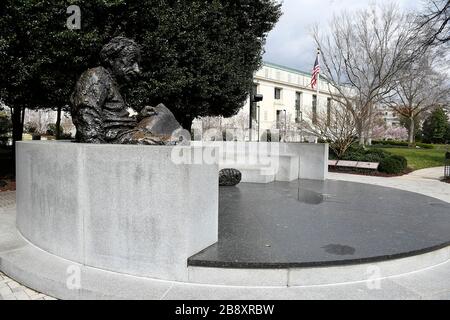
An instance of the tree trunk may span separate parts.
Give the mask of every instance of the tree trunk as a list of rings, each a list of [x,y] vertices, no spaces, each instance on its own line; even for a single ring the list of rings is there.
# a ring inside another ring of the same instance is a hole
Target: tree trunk
[[[14,146],[16,141],[20,141],[22,140],[23,130],[23,117],[26,109],[19,106],[15,106],[13,107],[12,108],[12,115],[13,135],[13,144]]]
[[[189,117],[184,117],[181,122],[182,127],[190,132],[191,130],[193,119]]]
[[[61,117],[62,107],[60,106],[58,106],[57,110],[56,127],[55,132],[55,136],[56,140],[60,140],[61,138]]]
[[[369,115],[368,123],[366,131],[365,144],[369,146],[372,144],[372,130],[373,112],[373,106],[374,105],[370,104]]]
[[[362,121],[357,121],[357,133],[359,137],[359,145],[364,145],[365,142],[364,137],[364,131],[362,123]]]
[[[17,106],[13,106],[15,107],[11,107],[11,117],[13,127],[13,131],[12,138],[13,136],[12,157],[13,165],[12,163],[13,173],[14,177],[16,173],[16,167],[15,162],[16,164],[15,152],[16,142],[22,140],[23,130],[23,126],[25,110],[25,107]]]
[[[415,143],[415,121],[414,117],[410,117],[409,122],[410,120],[409,127],[409,143],[410,147],[414,147]]]

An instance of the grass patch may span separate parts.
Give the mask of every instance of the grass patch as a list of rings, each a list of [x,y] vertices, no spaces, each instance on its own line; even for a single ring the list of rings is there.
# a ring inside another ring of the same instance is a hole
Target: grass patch
[[[397,155],[403,156],[407,159],[408,163],[408,167],[414,170],[418,170],[426,168],[444,166],[445,159],[445,155],[446,151],[449,146],[443,145],[434,145],[434,149],[417,149],[401,147],[396,148],[394,147],[389,147],[385,148],[381,146],[376,146],[376,148],[385,149],[392,154]]]

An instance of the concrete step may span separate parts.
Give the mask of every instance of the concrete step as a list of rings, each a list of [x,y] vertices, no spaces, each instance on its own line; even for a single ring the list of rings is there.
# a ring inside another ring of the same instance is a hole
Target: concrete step
[[[275,155],[260,155],[259,157],[238,153],[233,155],[228,155],[224,160],[220,161],[220,166],[224,168],[226,167],[239,169],[240,168],[249,170],[255,168],[270,168],[274,170],[275,178],[276,181],[293,181],[299,178],[299,156],[291,154]],[[255,176],[258,172],[251,172],[249,175],[250,182],[257,181],[264,181],[260,183],[264,183],[275,181],[270,178],[257,179]],[[263,172],[264,175],[271,176],[273,172]]]

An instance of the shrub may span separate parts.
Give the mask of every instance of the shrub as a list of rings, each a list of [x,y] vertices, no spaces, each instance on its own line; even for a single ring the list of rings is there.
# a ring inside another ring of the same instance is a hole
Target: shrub
[[[397,160],[401,163],[402,168],[402,172],[403,171],[407,169],[408,162],[407,164],[407,159],[403,156],[398,155],[395,155],[391,156],[391,158]]]
[[[352,145],[347,151],[341,159],[342,160],[356,161],[369,162],[379,162],[383,159],[392,155],[386,151],[379,149],[374,148],[366,149],[364,147],[357,145]],[[331,156],[335,156],[330,149],[330,159],[335,159]]]
[[[29,134],[33,134],[36,133],[37,129],[37,124],[33,122],[29,121],[31,122],[27,122],[24,126],[24,131]]]
[[[387,140],[373,140],[372,143],[374,145],[383,145],[392,146],[407,147],[409,146],[408,142],[403,141]]]
[[[422,126],[423,135],[424,137],[424,141],[430,143],[445,143],[449,119],[445,111],[442,107],[438,107],[431,114],[424,122]]]
[[[408,147],[409,145],[409,143],[404,141],[384,140],[375,140],[371,142],[374,146],[378,145],[396,147]],[[435,147],[431,144],[421,143],[419,142],[415,144],[417,146],[424,149],[432,149]]]
[[[329,148],[329,159],[332,160],[338,160],[338,158],[335,152],[332,148]]]
[[[0,111],[0,145],[6,145],[10,133],[12,128],[12,125],[11,120],[6,113],[7,112]]]
[[[407,167],[407,162],[406,158],[396,155],[392,155],[394,156],[387,157],[381,160],[378,170],[385,173],[392,174],[397,174],[401,173],[405,171]]]
[[[62,132],[60,139],[61,140],[71,140],[72,138],[72,136],[70,132]]]
[[[341,160],[358,161],[364,161],[366,150],[361,146],[357,144],[354,144],[350,146],[341,158]]]
[[[376,160],[374,161],[378,162],[385,158],[390,156],[391,154],[381,149],[373,148],[372,149],[368,149],[366,152],[366,156]]]
[[[424,149],[434,149],[434,146],[432,144],[420,143],[416,143],[416,147],[417,146]]]
[[[54,136],[56,135],[56,124],[52,123],[50,124],[48,124],[46,133],[49,135]],[[60,132],[61,134],[63,133],[63,129],[60,125]]]

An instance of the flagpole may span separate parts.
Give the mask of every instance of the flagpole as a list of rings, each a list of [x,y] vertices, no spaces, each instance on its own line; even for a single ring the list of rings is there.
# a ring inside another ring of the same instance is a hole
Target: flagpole
[[[320,78],[320,72],[319,70],[317,77],[317,94],[316,92],[317,100],[317,107],[318,109],[319,95]],[[318,48],[317,51],[317,57],[319,65],[320,65],[320,48]]]

